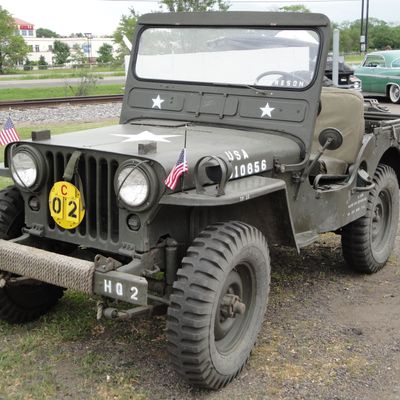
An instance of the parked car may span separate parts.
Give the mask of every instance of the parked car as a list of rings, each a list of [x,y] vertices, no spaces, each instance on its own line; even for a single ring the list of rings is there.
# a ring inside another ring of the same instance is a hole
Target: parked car
[[[391,50],[389,51],[380,51],[367,54],[361,66],[355,70],[355,74],[362,82],[362,90],[365,95],[385,96],[389,97],[390,101],[394,103],[400,103],[400,50]]]
[[[341,87],[350,88],[361,91],[362,87],[362,84],[360,79],[354,76],[354,69],[349,65],[342,61],[339,64],[339,75],[338,86]],[[332,56],[328,55],[327,61],[325,69],[325,75],[328,79],[333,80],[333,60]]]

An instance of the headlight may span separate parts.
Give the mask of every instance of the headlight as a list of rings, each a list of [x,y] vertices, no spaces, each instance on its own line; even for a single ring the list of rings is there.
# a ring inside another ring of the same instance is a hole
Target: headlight
[[[23,188],[30,188],[36,184],[38,180],[38,166],[34,156],[27,151],[21,150],[17,151],[12,157],[10,164],[12,176],[16,184],[17,184]]]
[[[143,204],[146,200],[148,196],[149,192],[149,186],[148,181],[144,173],[141,169],[134,165],[132,165],[123,168],[120,172],[117,178],[117,190],[118,190],[120,199],[127,205],[131,207],[137,207]]]

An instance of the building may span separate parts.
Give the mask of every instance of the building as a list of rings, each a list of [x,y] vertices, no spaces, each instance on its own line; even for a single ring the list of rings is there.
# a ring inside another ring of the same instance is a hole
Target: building
[[[25,38],[29,38],[34,37],[36,36],[36,32],[34,28],[34,25],[30,23],[17,18],[14,18],[15,24],[17,25],[17,29],[16,34],[24,37]]]
[[[70,47],[72,55],[74,45],[78,45],[80,47],[90,63],[94,63],[99,55],[99,48],[105,43],[110,44],[113,48],[113,52],[115,55],[117,48],[112,38],[104,37],[95,37],[89,33],[85,33],[85,37],[72,37],[50,38],[40,38],[36,37],[36,32],[34,24],[29,23],[14,17],[17,28],[17,34],[24,37],[25,41],[31,50],[26,57],[31,61],[38,61],[42,55],[48,64],[53,64],[53,52],[54,41],[58,40],[67,44]]]

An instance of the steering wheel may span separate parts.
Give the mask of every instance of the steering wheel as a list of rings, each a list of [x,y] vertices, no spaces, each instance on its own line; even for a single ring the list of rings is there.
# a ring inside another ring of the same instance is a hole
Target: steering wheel
[[[285,80],[291,81],[296,80],[303,83],[304,85],[308,84],[304,79],[299,77],[292,73],[290,73],[283,71],[266,71],[257,76],[255,80],[253,85],[257,87],[259,80],[267,76],[274,75],[278,75],[282,77]]]

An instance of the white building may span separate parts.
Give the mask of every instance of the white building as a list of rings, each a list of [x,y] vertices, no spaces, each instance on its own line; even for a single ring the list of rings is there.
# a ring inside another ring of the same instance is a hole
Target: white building
[[[27,56],[30,61],[39,61],[40,57],[43,56],[48,64],[52,64],[54,55],[52,52],[54,45],[54,41],[57,40],[65,43],[70,47],[72,55],[74,45],[79,45],[85,55],[91,63],[96,62],[96,60],[99,55],[99,50],[102,45],[106,43],[112,46],[114,55],[115,55],[117,48],[112,38],[102,37],[94,37],[86,32],[85,37],[47,38],[40,38],[36,37],[35,25],[19,19],[14,18],[17,28],[17,34],[23,36],[30,49],[30,51]]]

